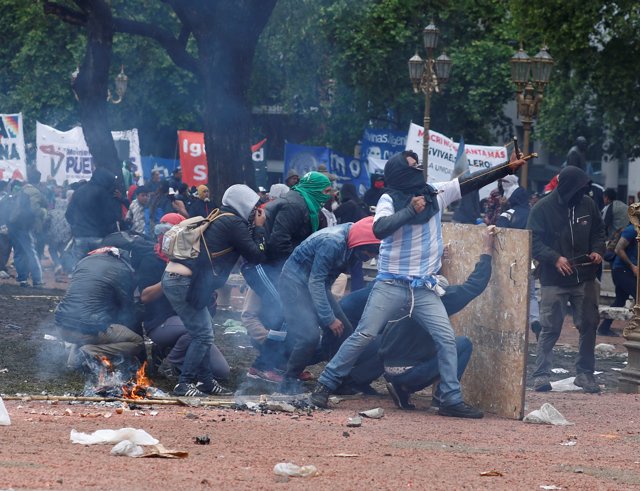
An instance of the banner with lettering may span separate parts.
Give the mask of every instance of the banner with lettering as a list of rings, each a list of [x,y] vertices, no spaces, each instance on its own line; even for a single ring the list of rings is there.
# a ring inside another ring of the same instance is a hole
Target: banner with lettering
[[[361,142],[361,160],[367,167],[370,173],[383,172],[379,162],[385,162],[393,155],[405,150],[407,139],[407,133],[403,132],[394,131],[387,129],[372,129],[368,128],[364,130]]]
[[[0,114],[0,180],[5,180],[14,179],[25,180],[26,176],[26,161],[22,113],[15,114]]]
[[[179,130],[178,133],[179,158],[183,176],[182,180],[190,186],[197,186],[203,184],[208,184],[208,166],[204,141],[204,132],[198,132]]]
[[[347,156],[331,151],[331,164],[329,167],[330,172],[337,176],[337,183],[339,187],[346,182],[350,182],[354,184],[359,195],[362,196],[370,186],[370,177],[366,167],[361,160],[351,156]]]
[[[290,169],[295,169],[300,177],[308,172],[317,170],[319,165],[324,164],[329,170],[331,165],[330,148],[322,147],[309,146],[285,142],[284,161],[283,182],[286,182],[287,175]]]
[[[145,183],[149,183],[151,180],[151,173],[157,170],[160,174],[161,179],[168,179],[172,174],[175,168],[179,166],[180,164],[178,160],[162,158],[151,156],[142,156],[142,173]]]
[[[51,177],[59,184],[63,184],[65,180],[70,183],[91,179],[93,169],[92,157],[87,147],[81,127],[75,127],[68,131],[61,131],[38,122],[36,132],[37,151],[36,156],[36,166],[41,173],[43,181]],[[140,149],[137,129],[123,131],[111,132],[117,147],[127,148],[128,158],[138,171],[141,165]]]
[[[428,182],[435,182],[448,181],[455,177],[454,170],[458,148],[458,144],[451,139],[430,129],[429,135],[428,170]],[[506,162],[509,158],[507,148],[500,146],[486,146],[465,144],[465,152],[467,157],[469,169],[471,173],[489,168]],[[422,152],[424,128],[412,123],[408,133],[406,149],[414,151],[422,161]],[[491,189],[495,188],[496,184],[491,184],[480,190],[480,198],[488,196]]]

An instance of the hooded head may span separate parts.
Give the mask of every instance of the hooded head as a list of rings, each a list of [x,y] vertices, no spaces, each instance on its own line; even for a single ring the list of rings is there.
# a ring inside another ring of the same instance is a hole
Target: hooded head
[[[169,262],[169,258],[162,252],[162,245],[165,233],[174,226],[182,222],[185,218],[181,215],[177,213],[167,213],[161,217],[160,222],[155,227],[154,231],[157,237],[157,242],[154,247],[154,250],[157,255],[166,262]]]
[[[512,190],[511,194],[508,199],[509,206],[514,207],[528,207],[529,199],[526,190],[521,187],[517,186],[516,188]],[[506,191],[505,194],[506,197]]]
[[[558,185],[556,190],[559,195],[562,202],[571,207],[576,206],[587,192],[590,180],[587,174],[580,168],[573,166],[568,166],[563,169],[558,176]]]
[[[331,192],[327,193],[326,190],[331,188],[331,182],[328,177],[318,172],[312,171],[304,175],[302,178],[292,189],[302,195],[307,205],[310,216],[312,228],[312,232],[318,231],[319,226],[319,215],[320,210],[330,197]]]
[[[251,213],[259,201],[259,197],[257,193],[247,186],[243,184],[235,184],[228,188],[225,192],[222,198],[222,205],[233,208],[244,220],[248,221]]]
[[[285,184],[290,187],[294,186],[295,185],[299,182],[299,175],[297,171],[297,170],[292,168],[288,171],[286,181],[285,179]]]
[[[290,190],[288,186],[284,184],[279,183],[277,184],[273,184],[270,188],[269,192],[269,196],[273,199],[276,199],[281,197],[285,195]]]
[[[348,249],[353,249],[355,255],[359,260],[364,262],[378,255],[381,241],[374,235],[373,228],[373,217],[369,216],[353,224],[350,229],[347,240]]]
[[[108,170],[103,167],[99,167],[94,170],[90,182],[109,191],[115,190],[116,184],[116,175],[112,172]]]
[[[355,185],[351,181],[343,184],[340,190],[340,203],[344,203],[350,200],[358,202],[359,199]]]
[[[388,188],[412,194],[417,193],[419,195],[425,186],[425,181],[422,170],[415,166],[410,166],[407,159],[411,158],[418,162],[417,156],[414,152],[406,151],[393,155],[387,162],[384,169],[384,178],[385,184]]]

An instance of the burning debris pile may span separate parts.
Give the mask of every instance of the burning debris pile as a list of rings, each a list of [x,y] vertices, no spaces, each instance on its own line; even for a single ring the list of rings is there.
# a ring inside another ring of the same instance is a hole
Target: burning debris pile
[[[96,359],[95,363],[90,364],[90,371],[85,384],[84,395],[119,398],[134,400],[164,398],[169,396],[160,389],[151,386],[152,382],[147,375],[147,360],[132,374],[133,368],[123,366],[122,362],[117,363],[104,355]]]

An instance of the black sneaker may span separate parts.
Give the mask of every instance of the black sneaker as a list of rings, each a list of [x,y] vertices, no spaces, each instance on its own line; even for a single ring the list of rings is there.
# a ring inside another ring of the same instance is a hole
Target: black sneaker
[[[172,395],[179,397],[207,397],[207,394],[201,391],[197,388],[195,384],[191,383],[178,383],[174,388]]]
[[[206,394],[214,396],[226,396],[233,395],[233,391],[226,388],[221,385],[213,378],[210,382],[206,383],[200,382],[196,384],[196,388],[200,391]]]
[[[165,378],[168,380],[173,380],[177,381],[180,374],[180,370],[174,365],[167,360],[165,357],[160,364],[157,369],[157,375]]]
[[[21,287],[28,288],[30,286],[28,282],[29,281],[19,281],[19,286]]]
[[[328,387],[319,382],[315,386],[311,394],[309,399],[311,404],[318,407],[323,408],[328,408],[328,401],[329,395],[333,392]]]
[[[538,392],[548,392],[552,390],[552,388],[549,377],[547,376],[542,376],[538,377],[535,377],[534,382],[534,390]]]
[[[404,390],[400,384],[396,384],[392,382],[387,380],[386,387],[396,406],[403,410],[415,410],[415,405],[409,403],[410,393]]]
[[[478,419],[483,418],[484,414],[483,412],[463,402],[450,406],[441,406],[438,410],[438,414],[443,416],[463,418]]]
[[[599,386],[596,382],[593,374],[589,373],[580,373],[575,377],[574,384],[577,386],[582,387],[585,393],[598,393],[602,391]]]

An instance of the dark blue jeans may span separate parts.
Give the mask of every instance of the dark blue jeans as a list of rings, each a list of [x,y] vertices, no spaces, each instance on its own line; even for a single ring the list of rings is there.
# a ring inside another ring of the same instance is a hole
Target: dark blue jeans
[[[78,262],[86,256],[89,252],[98,248],[102,246],[102,237],[75,237],[73,243],[71,251],[73,257],[73,261],[72,268],[75,268]]]
[[[14,264],[17,274],[17,281],[24,282],[28,280],[30,275],[34,284],[38,284],[42,283],[42,271],[40,261],[36,251],[33,233],[27,229],[12,229],[8,232],[14,251]]]
[[[636,278],[632,271],[625,269],[618,268],[611,270],[612,277],[615,287],[615,299],[611,306],[612,307],[624,307],[629,297],[632,297],[635,301],[636,293]],[[598,329],[605,330],[609,330],[613,321],[612,319],[604,319],[600,324]]]
[[[436,382],[440,377],[438,361],[436,356],[415,366],[400,375],[386,375],[387,380],[403,386],[410,393],[416,392],[425,388]],[[457,336],[455,340],[458,359],[457,377],[460,381],[469,361],[472,353],[472,343],[468,337],[464,336]],[[434,399],[441,400],[439,385],[434,395]]]
[[[210,362],[210,351],[214,341],[212,320],[207,307],[197,310],[187,302],[187,295],[191,281],[191,277],[165,272],[162,279],[162,287],[165,295],[180,318],[191,338],[189,345],[184,356],[184,360],[179,378],[179,383],[194,383],[201,382],[209,384],[214,377]]]

